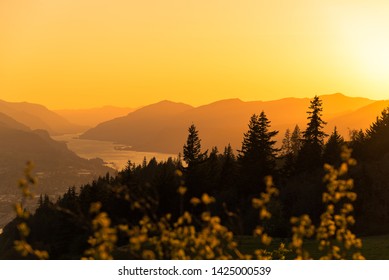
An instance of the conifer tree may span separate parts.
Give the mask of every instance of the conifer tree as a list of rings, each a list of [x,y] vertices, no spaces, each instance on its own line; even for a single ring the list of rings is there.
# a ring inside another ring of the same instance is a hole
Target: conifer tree
[[[290,129],[288,128],[285,132],[285,133],[284,137],[282,141],[281,152],[281,156],[285,157],[286,156],[292,153],[292,149],[291,138]]]
[[[315,96],[311,102],[309,107],[308,116],[309,123],[308,121],[307,129],[303,132],[304,141],[304,145],[308,144],[315,145],[322,148],[324,142],[324,138],[328,135],[322,130],[326,122],[322,120],[322,102],[318,96]]]
[[[297,124],[291,134],[289,127],[285,133],[284,138],[282,141],[281,152],[281,156],[285,157],[287,156],[296,157],[301,148],[301,133],[299,128]]]
[[[297,156],[301,148],[302,144],[301,137],[301,133],[300,129],[298,125],[296,125],[294,129],[290,138],[292,152],[295,157]]]
[[[350,142],[350,147],[352,148],[353,152],[353,156],[357,159],[361,159],[366,152],[366,146],[365,148],[366,140],[367,140],[366,133],[361,129],[357,130],[355,129],[350,131],[349,130]]]
[[[224,151],[223,156],[227,159],[235,160],[235,156],[232,148],[230,144],[228,144],[224,149]]]
[[[239,152],[238,157],[242,170],[246,175],[249,181],[247,187],[250,189],[258,188],[264,177],[270,175],[274,172],[276,154],[279,150],[273,147],[277,141],[271,140],[276,134],[277,136],[278,131],[269,131],[270,126],[270,122],[263,111],[262,111],[259,116],[255,114],[250,118],[249,127],[248,131],[244,134],[244,138],[242,144],[242,149],[237,152]]]
[[[203,161],[206,157],[207,151],[203,153],[201,151],[201,141],[198,135],[198,132],[194,124],[193,124],[189,127],[188,132],[189,132],[186,143],[183,148],[183,158],[186,163],[187,163],[188,167],[189,168],[190,168],[199,163]]]
[[[377,117],[375,122],[370,125],[369,129],[366,130],[366,140],[368,147],[367,146],[368,152],[368,157],[378,158],[383,156],[389,152],[389,107],[384,109],[379,117]]]
[[[282,151],[281,155],[283,159],[283,165],[281,169],[281,173],[285,178],[289,177],[294,173],[295,169],[295,165],[297,156],[301,148],[301,133],[298,125],[296,125],[291,135],[288,128],[285,134],[282,144],[281,151]]]
[[[324,138],[328,135],[322,130],[326,122],[322,120],[322,102],[318,96],[315,96],[311,102],[309,107],[308,114],[308,122],[306,130],[303,133],[303,138],[302,147],[299,155],[298,164],[301,169],[309,170],[318,167],[322,166],[322,155],[324,144]]]
[[[330,136],[324,148],[323,159],[325,163],[333,164],[331,165],[337,164],[341,162],[341,157],[340,157],[342,149],[342,147],[344,144],[344,139],[338,132],[336,127],[334,127],[334,130]]]

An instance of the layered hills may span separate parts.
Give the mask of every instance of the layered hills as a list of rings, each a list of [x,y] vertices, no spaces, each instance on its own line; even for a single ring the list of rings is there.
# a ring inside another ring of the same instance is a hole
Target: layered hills
[[[33,161],[36,167],[34,173],[40,176],[39,192],[45,192],[51,194],[61,191],[70,185],[75,185],[87,182],[99,175],[103,175],[107,172],[113,170],[104,166],[102,160],[97,159],[93,160],[89,160],[81,158],[67,148],[65,143],[54,141],[46,130],[30,130],[21,124],[15,121],[8,125],[4,125],[3,118],[9,121],[9,117],[0,114],[0,172],[0,193],[17,193],[16,183],[18,179],[22,177],[24,166],[27,161]]]
[[[87,128],[85,126],[73,124],[63,117],[41,105],[25,102],[9,102],[0,100],[0,113],[4,114],[18,122],[23,124],[31,129],[43,129],[49,132],[50,135],[56,135],[61,134],[81,132]]]
[[[32,190],[36,195],[43,194],[47,194],[51,196],[57,196],[61,194],[71,186],[78,186],[86,183],[109,172],[113,174],[115,171],[105,166],[101,159],[97,159],[89,160],[81,158],[73,152],[69,150],[65,143],[54,141],[46,130],[38,129],[32,130],[22,123],[17,121],[4,113],[0,113],[0,224],[0,228],[7,222],[14,217],[14,212],[12,206],[16,201],[20,200],[21,194],[17,184],[18,180],[24,176],[23,172],[27,161],[32,161],[35,166],[32,174],[38,177],[38,186]],[[36,201],[29,206],[36,207]]]
[[[233,99],[223,100],[202,106],[194,107],[185,104],[168,101],[164,101],[141,108],[125,116],[104,122],[82,134],[80,138],[111,141],[132,146],[134,150],[173,153],[180,152],[187,135],[187,128],[193,123],[198,128],[203,146],[208,149],[216,145],[220,149],[229,144],[236,149],[240,149],[243,133],[247,130],[247,126],[250,116],[255,113],[265,112],[271,122],[272,129],[280,131],[276,140],[281,140],[286,129],[293,129],[296,124],[303,130],[307,122],[307,115],[310,99],[306,98],[287,98],[273,101],[252,101],[246,102],[239,99]],[[329,95],[322,95],[323,107],[323,117],[328,123],[325,129],[329,133],[336,127],[347,137],[350,130],[355,129],[365,129],[385,107],[385,101],[376,101],[365,98],[348,97],[342,94],[338,93]],[[363,122],[358,121],[363,118]]]

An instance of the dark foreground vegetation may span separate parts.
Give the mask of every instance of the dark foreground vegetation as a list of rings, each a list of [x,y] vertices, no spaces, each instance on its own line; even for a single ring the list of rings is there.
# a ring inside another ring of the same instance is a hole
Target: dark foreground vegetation
[[[131,163],[115,177],[108,175],[78,189],[72,187],[56,201],[50,201],[47,196],[42,196],[35,214],[31,215],[23,209],[22,203],[17,205],[17,218],[5,227],[0,239],[0,257],[7,259],[22,258],[44,258],[48,256],[52,259],[107,258],[183,259],[190,258],[210,259],[225,258],[284,258],[289,255],[302,259],[312,257],[303,248],[303,239],[318,243],[322,258],[359,258],[360,241],[351,232],[364,236],[389,233],[389,181],[386,174],[389,169],[389,109],[385,109],[367,131],[350,131],[351,140],[346,142],[334,127],[332,135],[326,135],[322,128],[327,124],[321,119],[323,107],[320,98],[314,97],[308,110],[307,127],[302,131],[298,126],[286,131],[281,149],[277,149],[273,137],[279,132],[271,130],[271,123],[264,112],[252,116],[248,125],[248,131],[244,134],[241,148],[236,154],[228,144],[221,153],[216,147],[209,151],[202,151],[199,133],[194,125],[190,126],[187,141],[183,148],[183,154],[176,159],[158,162],[154,159],[137,166]],[[249,255],[239,248],[239,236],[249,235],[254,232],[258,237],[261,245]],[[278,245],[269,250],[270,235],[291,245]],[[29,196],[29,183],[35,183],[27,171],[27,178],[32,179],[21,183],[25,196]]]

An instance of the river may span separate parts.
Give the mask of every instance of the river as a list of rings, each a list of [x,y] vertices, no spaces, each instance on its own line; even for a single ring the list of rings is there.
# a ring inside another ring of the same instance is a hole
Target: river
[[[79,139],[79,134],[68,134],[64,135],[51,137],[55,140],[66,142],[69,149],[74,152],[79,156],[87,159],[100,158],[109,166],[119,170],[123,169],[127,164],[129,159],[132,163],[141,164],[143,161],[144,157],[146,157],[147,161],[154,157],[159,161],[166,160],[170,157],[177,157],[177,155],[152,152],[141,152],[130,150],[126,150],[126,148],[113,142],[93,140]],[[125,149],[117,149],[121,147]]]

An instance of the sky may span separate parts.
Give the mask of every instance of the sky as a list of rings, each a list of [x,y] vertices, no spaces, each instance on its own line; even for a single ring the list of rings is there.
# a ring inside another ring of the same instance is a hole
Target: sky
[[[303,97],[340,92],[350,96],[362,96],[374,99],[389,99],[389,1],[354,1],[333,0],[321,1],[309,0],[277,1],[245,0],[239,1],[217,0],[139,0],[0,0],[0,99],[8,101],[25,101],[43,104],[52,109],[72,109],[97,107],[105,105],[127,106],[133,108],[167,99],[196,106],[222,99],[237,98],[244,100],[270,100],[288,97]]]

